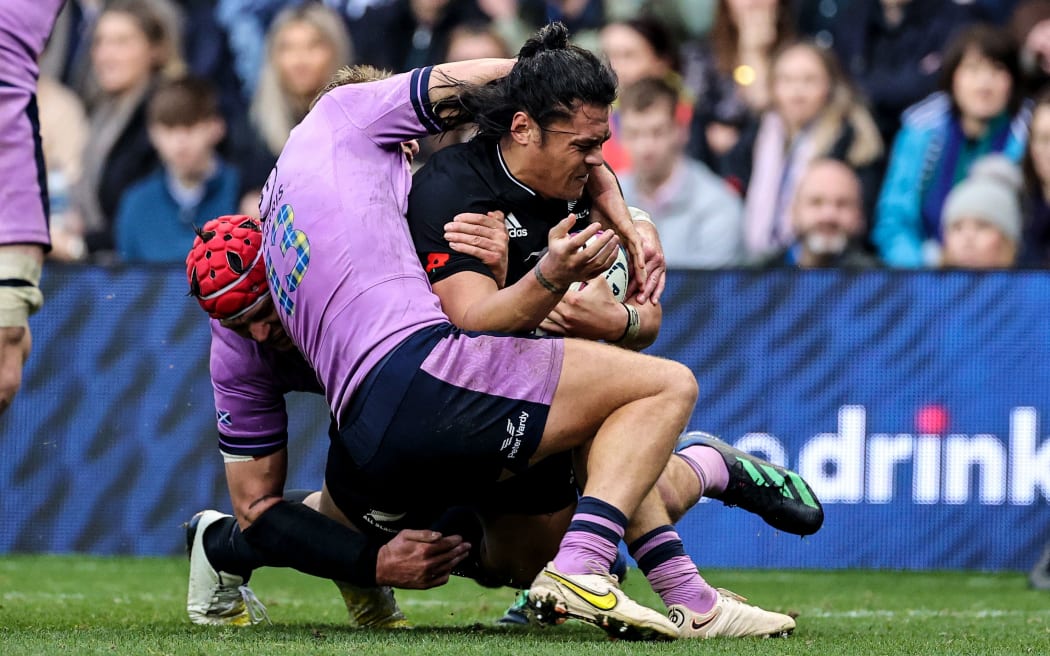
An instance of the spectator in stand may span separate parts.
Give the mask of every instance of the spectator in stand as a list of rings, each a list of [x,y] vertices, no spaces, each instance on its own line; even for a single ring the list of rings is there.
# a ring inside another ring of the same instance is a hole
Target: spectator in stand
[[[105,0],[67,0],[59,12],[44,51],[40,58],[41,75],[54,79],[74,92],[89,109],[93,100],[97,99],[99,92],[96,82],[91,74],[91,62],[90,53],[92,37],[97,20],[106,4]]]
[[[869,206],[877,191],[883,144],[873,119],[843,76],[833,55],[808,41],[787,46],[774,59],[771,82],[772,106],[745,129],[737,146],[726,157],[725,174],[745,192],[744,231],[747,252],[751,258],[766,256],[795,242],[789,211],[799,177],[812,160],[823,157],[839,159],[851,166],[861,178],[865,207]]]
[[[456,26],[469,22],[486,21],[486,14],[480,10],[474,0],[394,0],[388,3],[370,7],[353,27],[360,62],[396,72],[403,72],[418,67],[439,63],[442,54],[446,52],[450,33]]]
[[[230,44],[230,37],[225,27],[217,18],[217,0],[181,0],[184,17],[181,33],[188,75],[210,81],[218,94],[220,108],[227,125],[227,134],[238,139],[243,128],[247,128],[247,114],[246,107],[251,96],[246,90],[237,74],[235,57]]]
[[[291,0],[212,0],[213,15],[219,29],[225,34],[226,42],[231,54],[233,67],[246,102],[253,97],[257,87],[260,73],[266,59],[265,45],[267,31],[275,16],[289,5],[299,3]]]
[[[685,97],[679,72],[678,47],[670,29],[656,18],[643,16],[627,20],[608,23],[600,32],[601,48],[617,76],[619,89],[623,89],[645,78],[663,78],[677,90],[679,99],[675,112],[675,120],[687,129],[691,119],[692,107],[691,99]],[[629,172],[632,161],[621,140],[621,128],[618,108],[614,105],[610,120],[611,138],[603,145],[603,155],[607,163],[619,174]]]
[[[953,39],[946,52],[942,81],[942,89],[908,110],[902,118],[902,126],[896,137],[878,203],[872,237],[884,262],[893,267],[936,266],[939,262],[939,243],[942,235],[941,220],[944,201],[952,187],[966,176],[973,161],[988,153],[1001,152],[1015,162],[1021,159],[1027,138],[1030,110],[1023,101],[1020,87],[1017,48],[1008,31],[979,23],[968,28]]]
[[[624,88],[644,78],[664,78],[678,82],[679,59],[676,42],[668,26],[659,20],[649,16],[641,16],[633,19],[611,22],[602,28],[599,36],[602,51],[617,76],[618,84]]]
[[[710,49],[693,61],[686,75],[687,83],[696,101],[690,135],[689,154],[719,173],[723,172],[721,158],[736,145],[742,127],[769,105],[768,77],[774,52],[794,41],[793,19],[789,0],[718,0],[714,23],[710,33]]]
[[[981,158],[974,163],[967,178],[954,187],[945,201],[942,219],[944,233],[942,263],[946,268],[1003,269],[1015,267],[1020,245],[1022,221],[1019,199],[1019,192],[1022,185],[1022,174],[1014,162],[1000,154],[992,154]]]
[[[649,212],[657,228],[669,268],[715,268],[741,264],[743,257],[740,199],[725,181],[710,171],[704,164],[685,155],[686,129],[676,120],[675,109],[678,105],[678,91],[663,78],[646,78],[622,89],[619,107],[623,144],[635,164],[631,172],[620,179],[627,204]]]
[[[174,32],[167,13],[169,6],[156,0],[112,0],[98,18],[91,46],[92,69],[103,95],[100,101],[89,114],[90,134],[85,148],[80,183],[75,191],[74,202],[84,222],[87,248],[97,261],[105,262],[113,258],[113,221],[120,198],[127,188],[153,169],[158,163],[156,153],[150,143],[146,126],[146,106],[151,91],[163,77],[181,73],[182,65]]]
[[[480,22],[470,22],[458,26],[451,31],[448,42],[448,49],[442,58],[442,62],[455,62],[487,58],[510,59],[514,54],[508,48],[503,38],[492,25]],[[422,167],[433,153],[449,145],[467,141],[476,134],[476,125],[467,124],[448,131],[419,140],[419,151],[412,159],[413,171]]]
[[[810,162],[801,178],[791,207],[791,218],[796,241],[790,246],[757,262],[761,267],[794,266],[802,268],[870,268],[879,266],[879,261],[864,248],[865,221],[862,206],[861,183],[855,172],[839,160],[824,158]]]
[[[334,12],[323,5],[310,3],[285,9],[277,15],[270,27],[267,37],[267,61],[260,75],[258,86],[249,111],[252,123],[275,161],[291,130],[306,114],[316,95],[340,67],[351,63],[353,55],[349,37],[342,19]]]
[[[1050,0],[1029,0],[1018,5],[1012,14],[1009,26],[1020,48],[1020,61],[1023,91],[1026,97],[1032,97],[1045,87],[1050,84]]]
[[[225,127],[215,89],[207,81],[188,77],[163,84],[156,90],[148,106],[148,125],[150,138],[163,163],[146,178],[128,189],[121,200],[114,228],[118,256],[125,263],[164,262],[182,263],[196,235],[195,230],[213,217],[231,214],[237,207],[239,195],[239,177],[237,172],[220,158],[216,150],[224,135]],[[149,230],[142,230],[141,222],[149,222]]]
[[[1036,98],[1031,119],[1029,141],[1023,160],[1024,188],[1022,253],[1019,262],[1025,267],[1050,268],[1050,89],[1046,89]]]
[[[52,248],[47,257],[62,261],[76,261],[86,257],[83,222],[71,202],[70,193],[80,179],[84,147],[89,135],[88,123],[84,106],[76,94],[55,79],[45,75],[39,79],[37,95],[41,139],[46,170],[50,210],[49,226]]]
[[[885,143],[891,143],[900,125],[900,115],[908,107],[935,91],[943,60],[943,48],[954,34],[972,20],[970,7],[957,2],[940,0],[851,0],[849,12],[837,12],[831,32],[834,36],[833,47],[847,73],[867,98]]]
[[[509,58],[512,54],[503,38],[490,25],[479,22],[472,22],[460,25],[453,29],[449,35],[448,48],[444,55],[443,61],[448,62],[466,61],[471,59],[492,58]]]

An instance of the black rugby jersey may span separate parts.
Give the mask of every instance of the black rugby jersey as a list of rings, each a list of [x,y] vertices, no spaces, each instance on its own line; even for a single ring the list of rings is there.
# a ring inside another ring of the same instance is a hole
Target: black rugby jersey
[[[507,285],[513,284],[533,268],[547,247],[548,230],[573,211],[578,217],[577,230],[590,223],[591,199],[586,191],[578,201],[546,199],[515,178],[506,166],[495,140],[475,139],[467,143],[449,146],[432,155],[425,166],[414,175],[407,210],[409,227],[419,257],[432,283],[462,271],[473,271],[492,277],[492,271],[477,258],[455,252],[444,238],[444,225],[463,212],[484,213],[497,210],[504,212],[509,241]]]

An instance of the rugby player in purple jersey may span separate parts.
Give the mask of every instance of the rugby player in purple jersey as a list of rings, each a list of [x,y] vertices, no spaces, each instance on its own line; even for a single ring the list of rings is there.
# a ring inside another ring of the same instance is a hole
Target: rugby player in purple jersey
[[[42,305],[43,299],[39,286],[44,254],[50,247],[48,220],[49,208],[36,98],[39,71],[37,63],[64,0],[4,0],[0,5],[0,415],[7,409],[21,384],[23,367],[31,349],[31,335],[27,318]]]
[[[463,87],[507,73],[508,62],[488,62],[492,75],[472,74],[484,61],[427,68],[377,82],[339,86],[326,93],[293,133],[263,193],[264,249],[270,291],[279,320],[318,378],[337,422],[332,444],[355,483],[379,500],[388,516],[421,503],[444,507],[467,501],[506,474],[521,471],[550,454],[587,445],[588,478],[575,523],[543,576],[551,583],[543,598],[551,617],[578,616],[623,637],[676,637],[676,627],[659,613],[632,602],[607,573],[621,535],[650,492],[695,402],[696,382],[683,366],[591,343],[460,333],[448,323],[415,256],[403,217],[411,177],[400,143],[441,128],[434,104],[450,98]],[[300,570],[339,554],[343,545],[302,525],[302,507],[268,495],[254,502],[243,537],[258,551],[291,550]],[[574,235],[554,234],[530,295],[560,297],[559,289],[604,270],[615,256],[619,241],[611,230],[586,245],[595,228]],[[631,224],[615,226],[641,264],[641,244]],[[610,372],[632,371],[630,389],[608,384]],[[338,508],[350,504],[346,487],[331,495]],[[327,481],[331,488],[333,459],[330,453]],[[644,431],[649,439],[635,441],[634,436]],[[581,189],[589,176],[578,176]]]
[[[680,364],[586,341],[461,332],[449,323],[417,259],[404,217],[412,177],[400,147],[404,141],[446,128],[442,107],[456,114],[479,81],[449,64],[445,70],[425,68],[377,82],[338,85],[323,96],[291,135],[262,193],[263,249],[271,295],[283,329],[317,375],[335,420],[325,486],[337,508],[371,507],[392,517],[428,506],[437,509],[477,502],[491,486],[560,452],[578,449],[583,490],[576,511],[555,556],[530,585],[538,616],[549,621],[572,617],[593,623],[615,636],[637,639],[676,638],[679,630],[663,614],[632,601],[608,572],[622,537],[634,540],[670,521],[653,487],[692,411],[698,389],[692,373]],[[571,235],[567,221],[550,230],[547,250],[517,293],[523,311],[554,307],[572,281],[591,279],[615,260],[621,234],[639,263],[641,244],[629,220],[599,234],[597,223]],[[588,129],[607,122],[616,82],[591,52],[564,49],[565,28],[548,26],[524,45],[507,79],[531,64],[552,65],[549,74],[570,76],[588,90],[570,97],[551,99],[555,105],[581,106]],[[262,552],[278,543],[269,527],[286,528],[296,507],[277,498],[258,501],[259,513],[243,535]],[[577,195],[606,169],[581,160],[562,182]],[[283,538],[298,540],[303,550],[324,548],[323,540],[300,531]],[[553,52],[572,52],[572,58],[550,57]]]

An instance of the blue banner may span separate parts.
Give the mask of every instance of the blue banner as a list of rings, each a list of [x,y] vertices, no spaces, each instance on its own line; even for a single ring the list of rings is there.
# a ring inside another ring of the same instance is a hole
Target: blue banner
[[[803,539],[777,532],[749,513],[713,502],[700,503],[679,525],[687,548],[702,567],[929,568],[1028,569],[1050,534],[1050,451],[1047,380],[1050,369],[1050,273],[728,271],[671,273],[664,301],[664,328],[650,352],[686,363],[697,376],[701,393],[691,424],[800,471],[824,501],[827,522],[819,534]],[[21,393],[0,423],[0,552],[80,552],[106,554],[171,554],[183,548],[180,524],[201,508],[230,509],[215,434],[207,364],[208,332],[205,317],[185,292],[184,272],[176,268],[109,269],[48,265],[44,276],[45,306],[32,320],[34,345]],[[321,482],[327,446],[327,413],[321,397],[292,395],[289,488],[317,488]]]

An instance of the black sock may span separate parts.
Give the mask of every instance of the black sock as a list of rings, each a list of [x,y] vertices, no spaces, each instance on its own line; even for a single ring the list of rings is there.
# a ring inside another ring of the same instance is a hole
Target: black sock
[[[215,570],[241,576],[247,584],[253,570],[266,564],[262,556],[244,539],[236,519],[232,517],[225,517],[208,526],[203,536],[205,553],[209,562]]]
[[[264,556],[245,540],[235,518],[227,517],[215,522],[207,528],[203,537],[205,554],[215,570],[228,573],[242,577],[246,585],[253,570],[263,566],[286,566],[285,563],[267,562]],[[303,502],[314,490],[295,489],[284,492],[284,500],[297,503]]]

